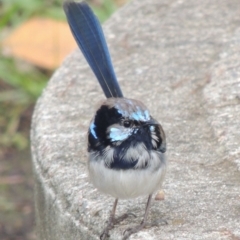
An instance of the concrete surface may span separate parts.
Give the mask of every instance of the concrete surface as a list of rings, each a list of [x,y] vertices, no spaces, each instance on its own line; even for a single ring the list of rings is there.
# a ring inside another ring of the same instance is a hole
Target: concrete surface
[[[174,239],[208,239],[235,240],[240,239],[240,27],[240,0],[135,0],[114,14],[104,26],[116,72],[125,96],[143,100],[151,111],[152,115],[160,121],[167,135],[168,172],[164,185],[165,201],[153,201],[149,220],[149,224],[156,225],[134,235],[129,239],[159,239],[163,240]],[[101,194],[88,183],[86,167],[87,156],[86,149],[86,134],[88,125],[94,113],[96,104],[105,97],[79,50],[75,50],[55,73],[36,105],[32,126],[32,152],[36,186],[35,202],[38,239],[55,240],[97,239],[105,224],[114,199]],[[121,239],[123,230],[140,222],[147,198],[120,201],[117,211],[118,215],[127,212],[134,212],[139,218],[129,218],[116,227],[111,233],[111,240]],[[161,223],[160,219],[166,220],[168,225]]]

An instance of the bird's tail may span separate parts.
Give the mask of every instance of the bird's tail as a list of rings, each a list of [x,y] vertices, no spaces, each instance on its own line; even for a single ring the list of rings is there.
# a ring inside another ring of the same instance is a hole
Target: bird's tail
[[[102,28],[97,18],[94,14],[89,6],[84,2],[65,1],[64,6],[64,10],[73,35],[78,45],[99,82],[105,95],[107,98],[114,97],[123,97],[123,96],[114,71],[110,56]]]

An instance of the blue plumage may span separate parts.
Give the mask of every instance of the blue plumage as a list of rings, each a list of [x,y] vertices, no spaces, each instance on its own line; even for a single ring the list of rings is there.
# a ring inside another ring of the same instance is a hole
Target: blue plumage
[[[76,2],[68,1],[64,3],[64,10],[66,14],[67,18],[69,24],[74,37],[78,45],[99,82],[102,88],[104,93],[107,98],[114,97],[123,97],[120,87],[117,81],[106,42],[101,26],[98,20],[88,5],[84,2]]]

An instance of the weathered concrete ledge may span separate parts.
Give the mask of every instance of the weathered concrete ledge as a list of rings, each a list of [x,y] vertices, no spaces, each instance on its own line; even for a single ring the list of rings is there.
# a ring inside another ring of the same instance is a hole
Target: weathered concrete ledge
[[[163,126],[167,135],[169,169],[164,186],[165,200],[153,202],[149,223],[154,223],[161,219],[167,220],[169,224],[152,227],[132,236],[131,239],[210,239],[240,239],[240,88],[240,0],[182,0],[135,0],[116,13],[104,26],[117,75],[125,96],[143,100]],[[104,96],[81,54],[77,49],[55,73],[38,102],[35,109],[32,126],[32,152],[36,186],[35,202],[38,239],[55,240],[98,239],[99,234],[104,226],[113,202],[112,198],[102,195],[88,183],[86,167],[86,133],[89,122],[94,112],[94,107]],[[138,215],[137,219],[129,218],[114,229],[110,239],[120,240],[124,229],[139,222],[143,214],[146,197],[129,201],[119,201],[118,214],[130,211]]]

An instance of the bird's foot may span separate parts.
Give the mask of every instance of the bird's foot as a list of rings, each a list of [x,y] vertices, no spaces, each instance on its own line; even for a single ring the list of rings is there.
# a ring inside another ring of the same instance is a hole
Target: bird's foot
[[[132,216],[136,217],[137,216],[132,213],[126,213],[121,216],[116,218],[110,218],[107,225],[102,232],[99,239],[104,240],[110,237],[109,232],[111,230],[115,227],[114,226],[118,224],[127,218],[127,217]]]
[[[155,227],[161,225],[168,225],[168,221],[163,219],[161,219],[156,222],[151,224],[147,224],[147,222],[143,222],[143,220],[141,224],[131,228],[127,228],[123,233],[123,237],[122,240],[127,240],[130,236],[131,235],[141,230],[146,227],[146,228],[151,227]]]
[[[124,231],[122,240],[127,240],[130,236],[131,235],[141,230],[146,226],[146,222],[142,222],[141,224],[131,228],[128,228]]]

